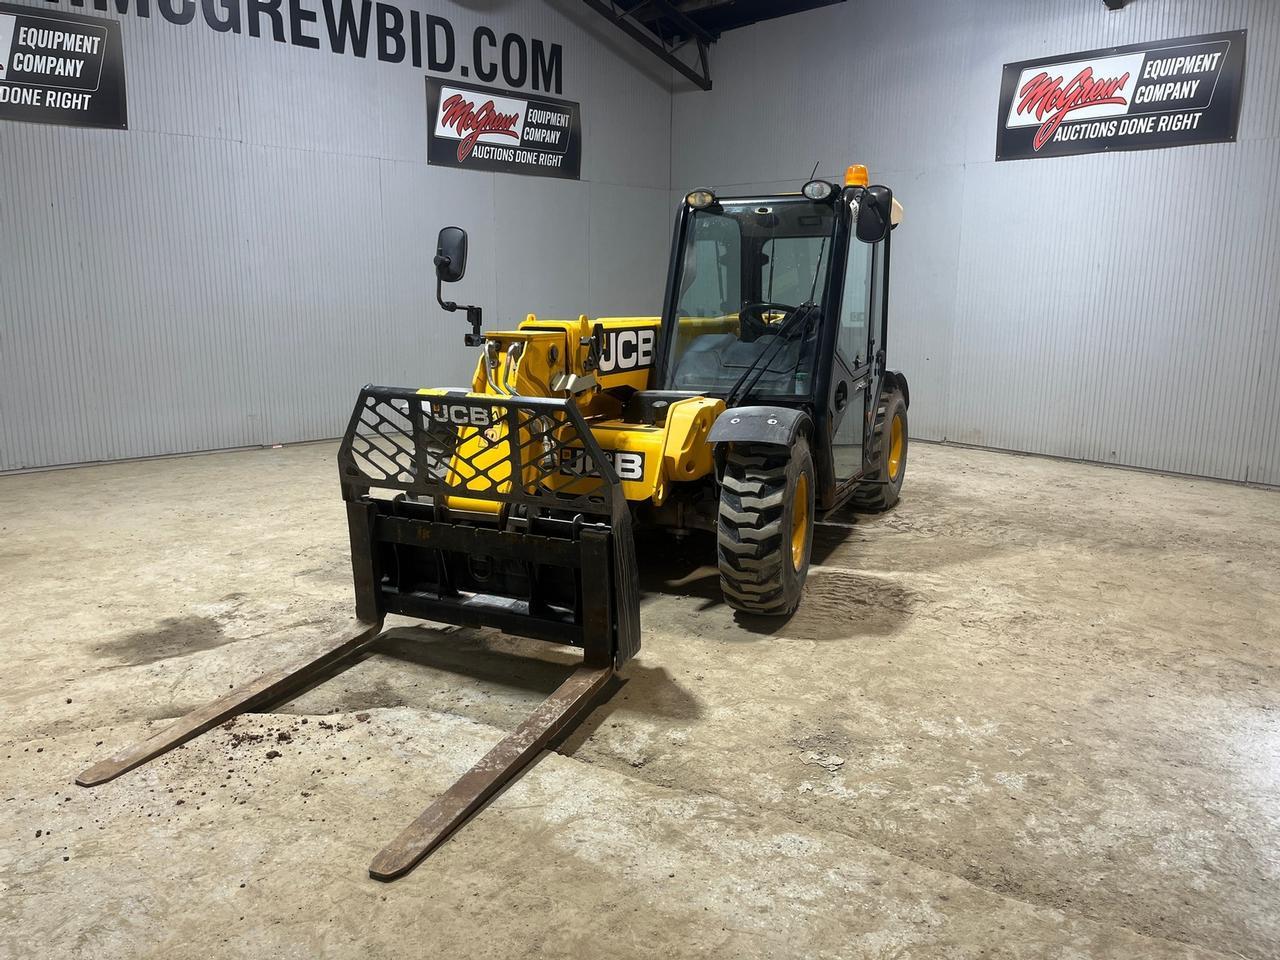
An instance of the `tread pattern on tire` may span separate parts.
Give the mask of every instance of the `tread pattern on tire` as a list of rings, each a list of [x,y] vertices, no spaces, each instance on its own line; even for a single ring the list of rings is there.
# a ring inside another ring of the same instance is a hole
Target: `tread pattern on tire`
[[[717,548],[722,590],[732,606],[740,610],[761,614],[786,613],[795,605],[795,599],[788,594],[785,565],[791,559],[783,527],[786,507],[788,452],[747,447],[730,449],[726,457],[717,527]]]
[[[868,460],[876,465],[873,476],[878,480],[888,480],[886,461],[887,454],[886,419],[892,397],[899,396],[895,391],[883,393],[877,406],[875,422],[871,439]],[[857,485],[850,502],[855,512],[876,513],[883,512],[894,505],[890,501],[888,485],[882,483],[865,483]]]

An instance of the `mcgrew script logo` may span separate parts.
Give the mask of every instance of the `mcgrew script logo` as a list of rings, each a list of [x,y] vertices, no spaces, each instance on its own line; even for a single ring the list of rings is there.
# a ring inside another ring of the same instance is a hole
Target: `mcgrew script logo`
[[[1033,147],[1037,152],[1049,141],[1068,114],[1074,111],[1102,105],[1128,106],[1126,98],[1117,94],[1131,77],[1128,71],[1118,78],[1094,79],[1092,67],[1086,66],[1070,81],[1064,85],[1063,76],[1052,77],[1047,73],[1041,72],[1026,82],[1019,91],[1020,100],[1016,109],[1016,115],[1034,114],[1035,118],[1043,121],[1034,138]]]
[[[461,135],[457,153],[459,162],[464,161],[471,153],[480,136],[486,134],[509,136],[519,141],[520,135],[513,129],[520,118],[519,114],[508,114],[497,111],[492,99],[487,101],[477,109],[474,103],[459,94],[452,94],[441,105],[441,126],[451,127]]]

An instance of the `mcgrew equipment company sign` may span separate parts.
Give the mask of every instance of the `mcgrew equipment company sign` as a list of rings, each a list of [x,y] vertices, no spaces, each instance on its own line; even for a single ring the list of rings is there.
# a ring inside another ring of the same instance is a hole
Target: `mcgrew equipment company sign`
[[[998,120],[996,160],[1006,160],[1069,155],[1116,150],[1136,150],[1235,140],[1239,119],[1247,32],[1237,31],[1104,49],[1004,65]]]
[[[522,94],[428,77],[428,163],[468,169],[579,179],[581,159],[581,132],[578,102]]]
[[[118,22],[106,19],[0,3],[0,119],[125,129],[127,120],[122,41]]]

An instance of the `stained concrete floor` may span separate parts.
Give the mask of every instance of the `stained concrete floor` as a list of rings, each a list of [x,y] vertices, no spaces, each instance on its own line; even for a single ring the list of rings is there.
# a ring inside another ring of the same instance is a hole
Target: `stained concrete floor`
[[[608,703],[406,880],[383,886],[365,875],[372,855],[568,673],[571,652],[489,633],[398,624],[379,652],[271,713],[250,715],[102,788],[74,787],[80,768],[273,664],[298,657],[350,617],[347,547],[331,444],[0,477],[0,764],[0,955],[7,957],[911,957],[1278,957],[1280,940],[1280,493],[918,443],[901,505],[884,517],[843,516],[819,528],[807,599],[787,624],[740,621],[719,601],[707,543],[645,545],[644,649]]]

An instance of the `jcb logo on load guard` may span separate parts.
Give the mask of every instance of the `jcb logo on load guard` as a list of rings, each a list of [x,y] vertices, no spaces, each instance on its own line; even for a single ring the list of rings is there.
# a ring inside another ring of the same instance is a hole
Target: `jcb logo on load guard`
[[[491,410],[486,407],[472,406],[467,404],[432,401],[427,406],[428,416],[435,421],[457,426],[486,427],[491,424]]]
[[[599,361],[599,371],[605,374],[624,371],[646,369],[653,365],[656,330],[650,327],[642,328],[606,329],[601,347],[602,352]]]
[[[640,452],[603,450],[604,456],[609,460],[620,480],[639,481],[644,479],[644,454]],[[560,449],[561,472],[575,477],[593,477],[599,475],[588,467],[585,451],[581,448],[565,448]]]

